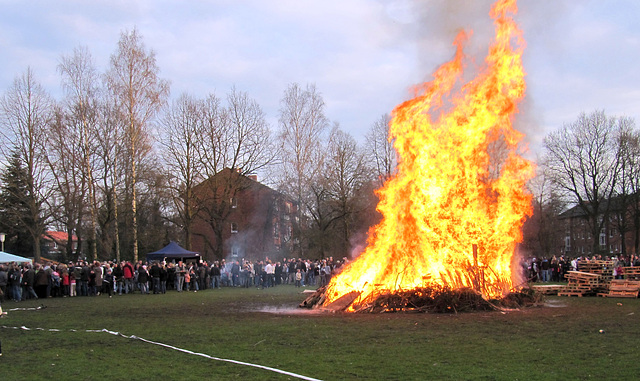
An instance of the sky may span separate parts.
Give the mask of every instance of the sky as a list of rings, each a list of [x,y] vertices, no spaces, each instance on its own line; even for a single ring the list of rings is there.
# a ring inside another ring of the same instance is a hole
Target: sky
[[[203,98],[212,93],[223,99],[232,88],[245,92],[261,105],[272,128],[277,129],[280,100],[286,88],[293,83],[315,85],[325,101],[327,117],[361,142],[373,123],[400,103],[411,98],[411,88],[430,79],[435,68],[452,58],[455,51],[452,43],[457,31],[464,29],[473,33],[465,53],[482,63],[493,31],[489,11],[492,2],[483,0],[221,0],[217,1],[119,0],[42,0],[38,1],[0,0],[0,94],[4,94],[16,78],[30,67],[38,81],[56,98],[61,99],[60,77],[57,67],[63,55],[71,55],[75,47],[84,46],[90,50],[99,71],[105,72],[122,32],[136,28],[143,38],[145,46],[155,52],[161,77],[170,81],[172,100],[184,93]],[[530,158],[541,154],[543,137],[552,131],[576,120],[580,113],[603,110],[610,116],[628,116],[640,123],[640,39],[640,3],[636,0],[520,0],[516,18],[526,41],[523,63],[526,74],[527,92],[514,125],[526,134]]]

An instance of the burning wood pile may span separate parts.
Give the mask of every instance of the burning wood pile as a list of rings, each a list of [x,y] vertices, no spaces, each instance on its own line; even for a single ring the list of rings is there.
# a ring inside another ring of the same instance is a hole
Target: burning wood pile
[[[318,308],[325,311],[341,312],[353,306],[352,312],[361,313],[407,312],[430,313],[451,313],[496,310],[507,308],[517,308],[531,306],[541,302],[541,294],[531,289],[526,289],[508,294],[503,299],[487,300],[474,290],[466,288],[458,289],[450,289],[438,286],[413,288],[412,290],[380,293],[369,302],[363,303],[359,301],[360,293],[354,292],[345,295],[331,303],[324,305],[326,288],[321,288],[302,302],[298,307],[305,308]]]
[[[456,52],[454,59],[436,70],[433,81],[416,87],[416,97],[395,107],[389,130],[399,157],[396,174],[377,192],[380,199],[377,210],[383,215],[382,221],[370,230],[367,246],[358,258],[336,275],[318,297],[316,304],[325,306],[341,303],[345,311],[409,309],[464,309],[468,304],[485,305],[488,300],[502,298],[514,289],[511,268],[517,243],[522,239],[522,224],[531,211],[531,198],[524,185],[533,175],[533,165],[520,156],[522,135],[512,124],[525,90],[524,73],[521,62],[524,41],[512,16],[517,12],[516,0],[499,0],[492,7],[491,16],[494,20],[495,38],[489,47],[484,67],[475,78],[468,80],[462,69],[470,65],[462,51],[468,35],[462,31],[455,40]],[[447,307],[440,307],[440,298],[452,299]],[[429,300],[435,303],[428,307],[422,302]]]

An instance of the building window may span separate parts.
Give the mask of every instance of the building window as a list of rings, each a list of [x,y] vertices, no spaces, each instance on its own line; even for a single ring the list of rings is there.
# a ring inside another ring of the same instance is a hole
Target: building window
[[[238,227],[237,223],[233,222],[231,224],[231,233],[238,233]]]
[[[606,246],[606,234],[604,230],[605,229],[602,229],[599,238],[599,243],[602,249],[603,247],[603,250]]]
[[[237,197],[232,197],[230,201],[231,207],[232,208],[237,208]]]
[[[570,236],[566,236],[565,239],[565,251],[569,252],[571,249],[571,238]]]
[[[237,258],[239,257],[239,252],[238,247],[234,246],[232,248],[232,257]]]
[[[279,236],[279,226],[278,222],[275,222],[273,226],[273,234],[274,238],[278,238]]]

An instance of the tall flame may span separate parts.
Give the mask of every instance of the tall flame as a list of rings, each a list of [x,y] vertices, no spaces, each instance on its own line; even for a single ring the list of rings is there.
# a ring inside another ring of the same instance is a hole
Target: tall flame
[[[461,31],[454,44],[457,48],[455,58],[437,69],[433,81],[419,86],[416,97],[396,107],[393,112],[390,131],[400,158],[396,175],[377,191],[380,201],[377,208],[384,219],[369,231],[368,245],[358,258],[332,279],[325,292],[325,305],[353,291],[360,293],[356,306],[372,299],[379,293],[412,289],[434,283],[453,288],[471,287],[486,297],[498,297],[512,289],[511,261],[518,242],[522,240],[521,228],[524,220],[531,212],[531,197],[525,190],[525,184],[533,173],[533,165],[518,155],[518,147],[523,135],[512,128],[512,120],[526,89],[521,59],[524,43],[521,33],[512,17],[517,11],[516,0],[499,0],[491,8],[496,34],[485,60],[486,68],[476,78],[463,83],[463,55],[462,46],[467,36]]]

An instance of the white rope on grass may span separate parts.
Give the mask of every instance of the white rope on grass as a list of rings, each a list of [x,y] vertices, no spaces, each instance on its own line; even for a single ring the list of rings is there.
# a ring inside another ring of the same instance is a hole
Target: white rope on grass
[[[212,356],[202,353],[196,352],[162,343],[149,340],[133,335],[128,336],[116,331],[111,331],[106,329],[84,330],[68,329],[69,332],[106,333],[124,338],[142,341],[146,343],[153,344],[177,351],[206,358],[211,360],[227,362],[247,366],[253,367],[274,372],[309,381],[321,381],[321,380],[290,372],[271,367],[236,360],[220,358]],[[4,325],[0,328],[9,329],[17,329],[29,331],[63,332],[59,329],[31,328],[24,326],[18,327],[4,326]]]
[[[39,307],[23,308],[16,308],[8,309],[7,311],[11,312],[12,311],[33,311],[42,309],[47,307],[40,306]]]

